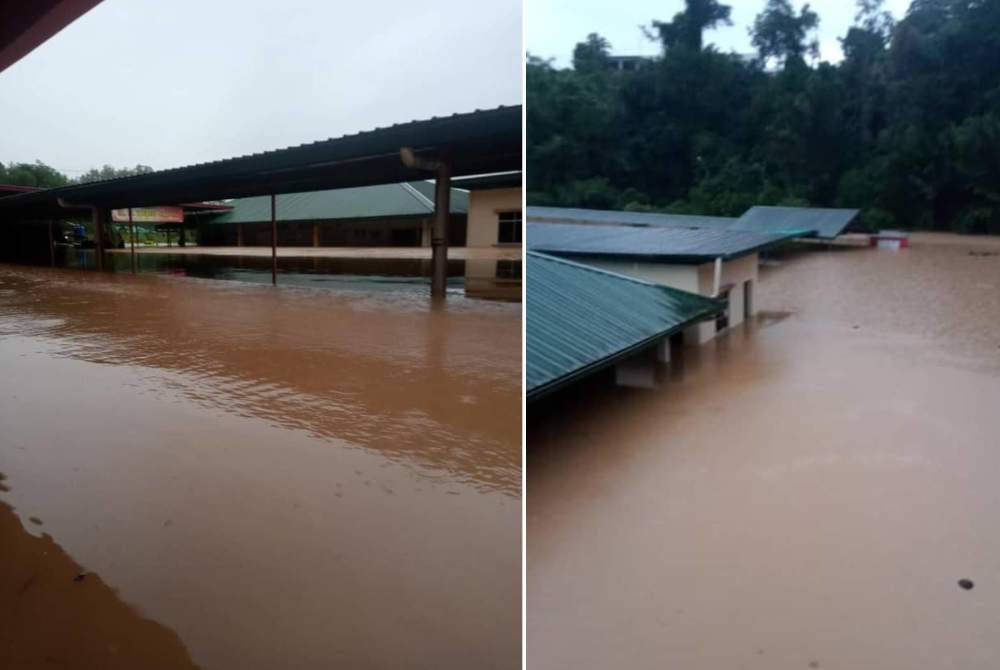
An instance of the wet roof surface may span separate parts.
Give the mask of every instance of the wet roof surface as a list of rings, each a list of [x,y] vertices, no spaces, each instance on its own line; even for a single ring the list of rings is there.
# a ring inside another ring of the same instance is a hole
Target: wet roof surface
[[[619,211],[570,208],[528,206],[527,211],[527,219],[539,222],[551,222],[597,224],[653,226],[702,227],[729,227],[738,220],[736,218],[723,217],[644,212]]]
[[[534,399],[562,385],[614,362],[694,322],[710,317],[722,309],[721,303],[708,298],[531,251],[525,256],[530,280],[526,285],[526,388],[528,400]]]
[[[276,215],[278,221],[293,221],[355,219],[386,217],[427,216],[434,212],[433,185],[425,182],[410,184],[396,184],[278,195],[276,199]],[[249,198],[236,199],[230,203],[233,207],[232,211],[221,212],[207,219],[209,223],[232,224],[270,221],[270,196],[257,196]],[[463,213],[467,211],[468,193],[453,188],[450,201],[452,213]]]
[[[715,258],[732,259],[801,236],[802,231],[779,233],[765,233],[743,230],[712,228],[629,227],[609,225],[582,224],[535,223],[530,220],[527,226],[527,249],[560,255],[605,256],[643,258],[681,263],[695,263],[706,262]]]
[[[861,210],[853,209],[834,209],[789,207],[755,206],[745,213],[735,222],[740,228],[762,231],[781,231],[799,229],[808,229],[816,231],[816,236],[826,239],[832,239],[843,233],[858,216]]]

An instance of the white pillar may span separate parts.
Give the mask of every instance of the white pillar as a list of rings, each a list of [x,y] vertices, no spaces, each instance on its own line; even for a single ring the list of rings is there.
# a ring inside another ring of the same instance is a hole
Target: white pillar
[[[721,257],[717,257],[715,260],[713,286],[713,297],[718,297],[721,286],[722,266],[722,261]]]

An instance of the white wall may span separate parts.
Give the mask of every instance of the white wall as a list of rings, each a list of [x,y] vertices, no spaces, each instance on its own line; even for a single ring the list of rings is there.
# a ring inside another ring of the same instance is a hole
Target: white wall
[[[714,289],[714,262],[697,265],[681,265],[647,262],[633,262],[591,257],[585,257],[581,262],[614,272],[705,296],[712,296]],[[744,321],[744,283],[750,281],[755,291],[758,274],[759,254],[754,253],[722,263],[720,287],[730,287],[729,326],[736,326]],[[714,320],[694,325],[685,331],[685,341],[701,344],[715,337],[716,331]]]
[[[505,211],[522,211],[522,190],[518,188],[503,188],[505,189],[475,190],[469,192],[469,198],[467,222],[467,247],[486,247],[498,245],[498,212]]]

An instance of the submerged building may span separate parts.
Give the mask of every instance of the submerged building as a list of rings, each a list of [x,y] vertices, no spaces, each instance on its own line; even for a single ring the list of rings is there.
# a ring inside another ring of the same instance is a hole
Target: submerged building
[[[694,294],[529,250],[524,258],[530,278],[526,292],[526,398],[533,401],[588,375],[615,365],[618,382],[629,384],[650,371],[649,361],[670,362],[671,338],[702,321],[714,319],[724,307],[720,302]]]
[[[627,227],[611,225],[535,223],[530,218],[527,227],[527,246],[529,250],[568,258],[597,268],[703,296],[719,298],[723,306],[714,321],[693,325],[684,336],[692,343],[704,343],[728,327],[738,325],[754,313],[754,293],[758,278],[759,252],[784,243],[805,233],[800,230],[764,233],[745,230],[668,227]]]

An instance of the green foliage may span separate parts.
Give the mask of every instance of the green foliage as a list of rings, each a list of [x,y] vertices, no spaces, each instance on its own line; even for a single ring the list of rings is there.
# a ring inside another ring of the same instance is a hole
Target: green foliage
[[[70,182],[67,177],[53,168],[39,161],[33,163],[10,163],[6,165],[0,162],[0,183],[7,184],[40,188],[52,188],[66,185]]]
[[[895,23],[880,0],[858,0],[856,20],[841,40],[844,58],[839,64],[807,64],[819,18],[807,5],[796,10],[788,0],[767,0],[752,32],[759,57],[755,62],[701,47],[701,32],[729,20],[729,8],[714,1],[691,2],[670,22],[654,22],[651,36],[664,44],[663,55],[635,72],[610,72],[607,61],[610,45],[594,33],[574,51],[574,68],[562,69],[530,57],[527,70],[528,166],[530,203],[739,216],[752,205],[792,203],[862,208],[865,223],[874,228],[898,227],[1000,233],[1000,2],[984,0],[915,0],[904,18]]]

